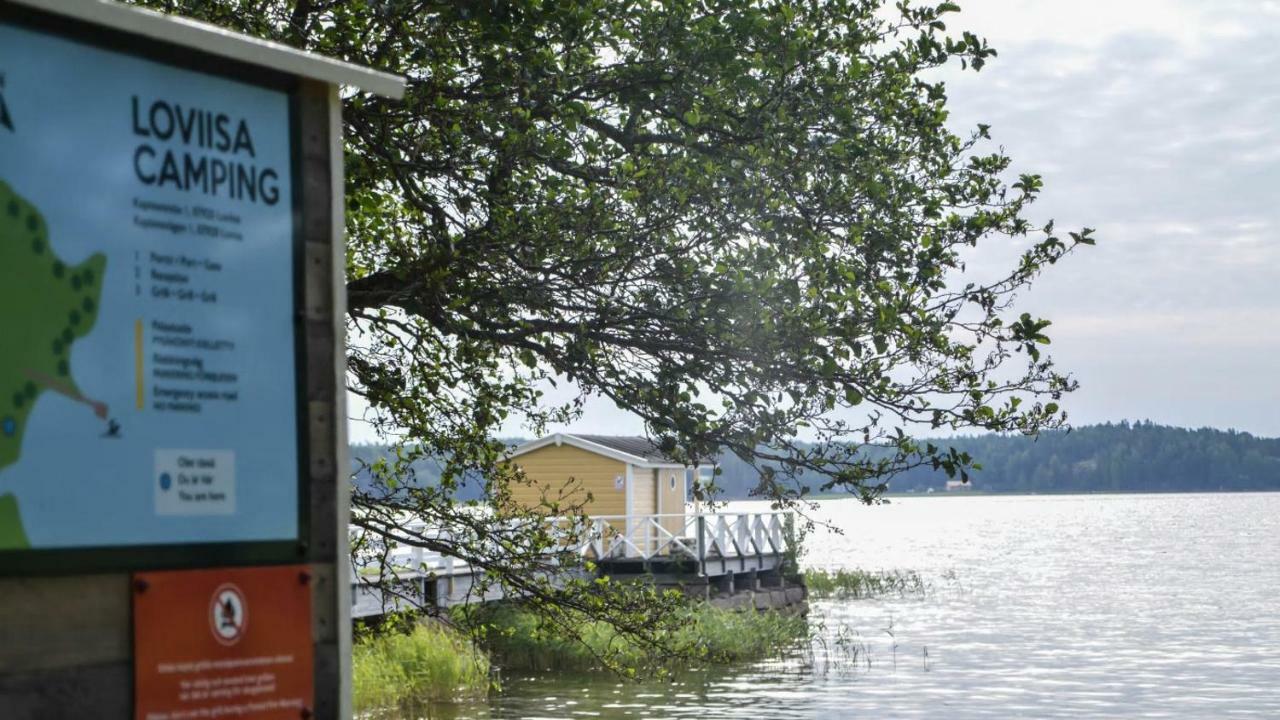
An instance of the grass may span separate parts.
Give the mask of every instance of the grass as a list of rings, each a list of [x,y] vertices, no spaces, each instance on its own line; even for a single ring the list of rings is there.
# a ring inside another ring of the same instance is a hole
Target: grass
[[[701,602],[680,608],[663,621],[663,629],[654,631],[660,646],[646,644],[620,632],[606,622],[568,617],[571,633],[550,625],[530,610],[513,603],[501,603],[474,609],[467,619],[478,644],[464,631],[436,622],[396,618],[379,632],[359,631],[353,649],[353,701],[356,712],[374,717],[385,711],[413,714],[427,705],[484,700],[495,685],[491,668],[519,671],[617,671],[632,677],[667,674],[680,670],[760,660],[779,656],[808,644],[810,630],[806,618],[782,613],[725,610]]]
[[[681,607],[663,621],[663,629],[653,629],[658,645],[645,644],[604,622],[569,616],[563,625],[551,625],[531,611],[515,603],[500,603],[481,608],[467,618],[476,642],[463,631],[437,622],[401,621],[378,633],[360,633],[353,649],[353,685],[355,710],[363,714],[384,710],[412,711],[428,704],[484,700],[495,685],[490,667],[533,672],[619,670],[630,676],[668,674],[678,670],[756,661],[778,657],[809,647],[814,631],[805,617],[782,613],[727,610],[699,602]],[[808,569],[803,574],[812,598],[855,599],[875,597],[925,595],[930,589],[915,571],[824,570]],[[832,648],[847,655],[852,647],[854,663],[866,647],[838,637]]]
[[[484,699],[492,686],[489,657],[461,633],[438,623],[424,622],[411,625],[408,630],[392,630],[359,638],[353,646],[353,701],[355,710],[362,713],[385,709],[408,709],[430,703],[446,703]]]
[[[585,620],[574,624],[581,642],[549,627],[533,613],[512,604],[488,608],[480,626],[481,641],[490,652],[496,664],[505,669],[532,671],[595,670],[620,669],[627,675],[664,674],[683,668],[754,661],[781,655],[809,637],[806,618],[774,612],[742,612],[722,609],[699,603],[682,610],[669,625],[673,629],[659,634],[663,651],[640,643],[603,622]]]
[[[510,602],[484,607],[479,618],[472,617],[479,646],[462,631],[436,622],[397,621],[378,633],[360,631],[353,648],[353,701],[356,712],[377,715],[379,711],[414,712],[425,705],[483,700],[495,686],[490,666],[519,671],[586,671],[618,669],[631,676],[671,673],[677,669],[752,661],[778,656],[808,640],[809,628],[806,618],[769,611],[760,613],[726,610],[699,603],[682,608],[659,637],[667,651],[663,655],[601,621],[575,621],[576,638],[547,625],[534,613]]]
[[[849,599],[859,599],[892,595],[902,596],[925,595],[928,591],[928,587],[917,572],[911,571],[871,571],[858,569],[829,571],[817,569],[808,569],[803,574],[810,596],[814,598]]]

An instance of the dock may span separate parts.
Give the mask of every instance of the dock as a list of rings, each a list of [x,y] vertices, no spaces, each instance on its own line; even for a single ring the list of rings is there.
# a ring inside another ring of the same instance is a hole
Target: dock
[[[677,589],[695,598],[738,609],[801,608],[807,596],[802,584],[788,584],[785,567],[791,552],[790,512],[699,513],[591,517],[587,534],[576,542],[575,551],[594,565],[594,575],[620,580],[652,583],[660,588]],[[463,560],[416,547],[401,547],[388,554],[394,580],[388,583],[370,582],[383,574],[379,566],[352,569],[352,618],[373,618],[394,611],[414,609],[440,610],[462,604],[489,602],[504,599],[499,589],[482,589],[478,571]],[[411,531],[431,537],[431,529],[420,521],[406,524]],[[587,575],[585,569],[565,571]]]

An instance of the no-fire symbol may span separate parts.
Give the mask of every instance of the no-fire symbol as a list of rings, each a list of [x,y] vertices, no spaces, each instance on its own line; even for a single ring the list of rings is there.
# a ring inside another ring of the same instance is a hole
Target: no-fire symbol
[[[210,625],[215,639],[220,643],[228,646],[236,644],[243,636],[247,625],[247,605],[243,592],[235,584],[225,583],[217,588],[213,594],[209,608]]]

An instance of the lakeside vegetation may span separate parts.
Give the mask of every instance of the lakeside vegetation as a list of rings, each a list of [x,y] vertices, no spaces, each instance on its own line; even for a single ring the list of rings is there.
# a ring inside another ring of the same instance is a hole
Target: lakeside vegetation
[[[485,699],[492,686],[490,657],[459,631],[435,622],[406,623],[402,621],[379,633],[359,633],[353,645],[353,707],[358,712],[402,708],[431,703],[446,703]]]
[[[718,608],[706,603],[693,603],[681,609],[668,634],[657,638],[670,652],[660,653],[602,621],[581,620],[581,643],[568,638],[538,614],[511,602],[495,604],[455,610],[451,624],[405,616],[390,619],[379,631],[359,630],[353,648],[353,700],[356,711],[376,718],[381,711],[412,712],[433,704],[479,702],[500,689],[501,673],[585,672],[605,674],[612,671],[631,678],[677,674],[681,670],[731,665],[781,657],[797,651],[804,655],[818,630],[805,616],[771,610],[758,612]],[[812,599],[853,600],[889,596],[925,595],[930,589],[917,572],[904,570],[808,569],[802,573]]]
[[[805,617],[773,611],[758,612],[726,610],[698,602],[687,607],[671,626],[677,628],[669,635],[658,639],[674,652],[661,656],[602,621],[583,621],[583,642],[574,642],[544,623],[537,614],[510,602],[477,608],[466,621],[475,633],[435,621],[400,618],[377,632],[359,631],[353,647],[353,706],[358,713],[375,713],[381,710],[409,710],[431,704],[483,701],[497,686],[499,672],[543,672],[552,671],[607,672],[604,657],[621,668],[621,674],[632,677],[670,674],[682,669],[747,662],[776,657],[802,645],[809,637],[809,624]]]
[[[860,599],[890,595],[902,596],[925,595],[929,588],[917,572],[900,570],[876,571],[857,569],[840,569],[833,571],[818,569],[807,569],[803,574],[810,598],[821,599]]]
[[[694,665],[718,665],[752,661],[781,655],[808,637],[808,621],[802,616],[771,611],[757,612],[720,609],[704,603],[695,603],[682,610],[670,625],[674,630],[656,640],[670,650],[669,654],[655,654],[652,647],[638,644],[634,638],[620,633],[606,622],[583,620],[582,643],[567,640],[541,620],[539,616],[516,605],[502,604],[484,608],[479,617],[480,642],[490,653],[494,663],[503,669],[535,672],[572,670],[601,671],[605,669],[602,657],[618,663],[627,675],[638,676],[668,673]]]

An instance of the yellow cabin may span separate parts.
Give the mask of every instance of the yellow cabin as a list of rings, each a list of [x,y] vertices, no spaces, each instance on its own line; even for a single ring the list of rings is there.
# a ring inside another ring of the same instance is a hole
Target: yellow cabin
[[[559,433],[515,447],[510,454],[510,460],[521,468],[531,483],[513,488],[513,500],[527,507],[541,507],[544,497],[582,504],[583,511],[592,518],[635,519],[656,516],[656,522],[675,534],[683,530],[687,489],[687,467],[668,458],[647,438],[636,436],[610,436]]]

